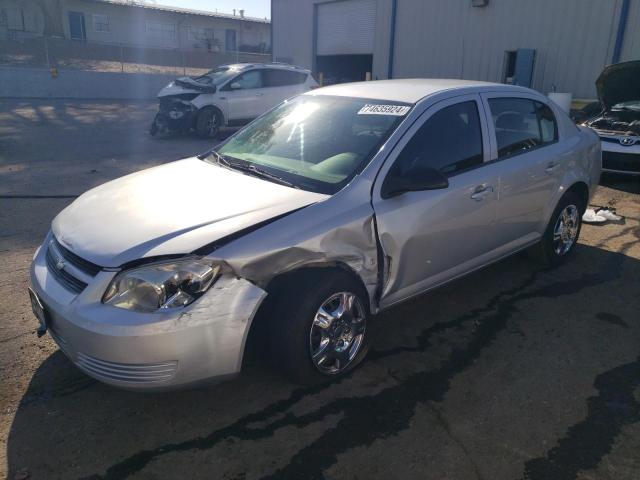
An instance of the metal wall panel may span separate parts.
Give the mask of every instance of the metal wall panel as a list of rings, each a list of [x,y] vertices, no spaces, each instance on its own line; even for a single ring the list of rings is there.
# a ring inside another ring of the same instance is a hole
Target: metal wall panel
[[[625,37],[621,57],[621,61],[640,60],[640,0],[631,0],[628,21],[627,21]]]
[[[272,14],[273,56],[275,61],[291,63],[309,69],[313,67],[314,4],[313,0],[272,0]]]
[[[368,54],[373,54],[374,46],[376,14],[376,0],[350,0],[317,5],[317,55]]]
[[[603,67],[611,62],[622,0],[491,0],[487,7],[473,8],[470,0],[398,0],[396,31],[394,76],[399,78],[416,77],[444,77],[502,81],[505,51],[529,48],[536,50],[532,87],[545,93],[555,87],[557,91],[573,92],[575,98],[595,98],[595,80]],[[294,62],[307,67],[313,67],[314,45],[314,5],[324,2],[311,0],[273,0],[274,53],[276,58],[291,58]],[[391,0],[377,0],[377,14],[374,44],[373,78],[385,78],[389,53]],[[632,0],[621,60],[640,59],[640,0]]]
[[[554,87],[559,91],[573,92],[574,97],[595,98],[594,81],[603,67],[610,62],[619,14],[620,0],[603,1],[599,0],[491,0],[488,7],[474,8],[469,0],[399,0],[394,72],[397,77],[425,76],[462,78],[501,82],[505,50],[536,49],[536,59],[532,87],[546,93]]]

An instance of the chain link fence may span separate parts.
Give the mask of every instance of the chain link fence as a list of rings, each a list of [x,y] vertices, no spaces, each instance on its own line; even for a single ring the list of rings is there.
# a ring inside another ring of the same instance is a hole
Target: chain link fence
[[[103,72],[192,75],[202,74],[218,65],[241,62],[271,62],[271,54],[265,54],[235,51],[236,52],[216,52],[147,47],[79,41],[59,38],[36,37],[16,40],[8,39],[0,39],[0,66],[69,69]]]

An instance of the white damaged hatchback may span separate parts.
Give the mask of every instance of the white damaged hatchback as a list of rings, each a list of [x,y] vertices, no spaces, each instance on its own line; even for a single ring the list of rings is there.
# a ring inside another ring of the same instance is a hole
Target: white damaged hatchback
[[[333,86],[308,92],[271,110],[206,154],[142,171],[85,192],[54,219],[50,233],[36,253],[31,269],[33,310],[40,322],[39,335],[48,331],[70,360],[86,373],[108,384],[133,389],[172,389],[239,373],[249,332],[258,325],[275,363],[297,382],[312,383],[338,377],[352,370],[366,355],[370,334],[368,322],[375,313],[533,245],[548,264],[556,265],[570,254],[578,239],[582,215],[600,178],[601,146],[592,130],[576,127],[566,115],[539,93],[521,87],[453,80],[394,80]]]

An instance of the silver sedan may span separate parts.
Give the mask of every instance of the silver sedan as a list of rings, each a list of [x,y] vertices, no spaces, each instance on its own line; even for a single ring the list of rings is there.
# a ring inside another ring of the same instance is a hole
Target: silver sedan
[[[42,334],[49,332],[66,355],[84,372],[108,384],[133,389],[175,388],[234,375],[241,370],[248,334],[259,325],[275,362],[296,382],[313,383],[345,375],[366,357],[371,315],[531,246],[547,264],[556,265],[571,254],[580,233],[582,215],[599,180],[601,164],[600,142],[592,130],[576,127],[560,109],[541,94],[521,87],[456,80],[395,80],[340,85],[315,90],[281,104],[205,154],[132,174],[88,191],[59,214],[33,260],[31,300]]]

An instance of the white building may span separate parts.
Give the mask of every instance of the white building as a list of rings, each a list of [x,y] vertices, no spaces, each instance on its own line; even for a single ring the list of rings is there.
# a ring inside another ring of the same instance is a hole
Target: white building
[[[272,0],[273,55],[275,60],[310,68],[330,82],[365,79],[366,72],[371,72],[372,78],[443,77],[518,83],[545,92],[553,90],[572,93],[578,98],[595,98],[594,81],[604,66],[619,61],[640,59],[640,0]]]
[[[46,35],[93,43],[112,44],[145,47],[158,47],[185,50],[266,52],[270,50],[270,22],[266,19],[255,18],[244,15],[244,11],[238,10],[234,15],[176,8],[126,0],[0,0],[0,38],[18,39]]]

